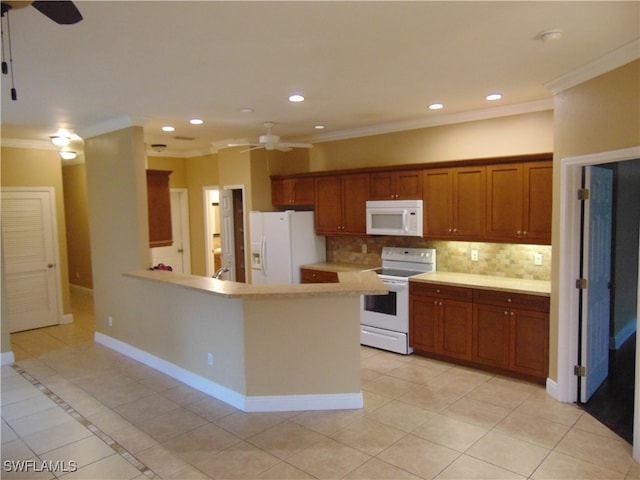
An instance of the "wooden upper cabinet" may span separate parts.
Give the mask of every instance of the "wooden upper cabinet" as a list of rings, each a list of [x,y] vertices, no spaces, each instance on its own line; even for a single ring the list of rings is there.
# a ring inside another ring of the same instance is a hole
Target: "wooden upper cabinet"
[[[302,178],[290,178],[273,180],[271,184],[272,192],[272,204],[275,206],[287,207],[292,206],[301,206],[310,207],[314,205],[315,199],[315,194],[314,179],[310,177]]]
[[[366,201],[369,197],[369,174],[346,174],[335,176],[317,177],[315,181],[315,194],[316,198],[315,211],[316,233],[322,235],[346,234],[355,235],[366,235]]]
[[[425,170],[423,183],[424,193],[424,236],[433,238],[456,239],[480,239],[484,234],[486,199],[485,166],[467,167],[436,169]]]
[[[487,202],[486,235],[488,239],[500,241],[514,241],[520,243],[534,243],[549,244],[551,240],[552,188],[552,162],[532,162],[496,165],[487,166]]]
[[[401,171],[372,173],[370,178],[371,184],[371,191],[370,200],[399,200],[422,199],[422,172],[419,170],[399,170]]]
[[[154,247],[169,246],[173,244],[172,235],[171,209],[170,196],[169,175],[173,172],[160,170],[147,170],[147,189],[148,209],[149,237],[150,247]]]

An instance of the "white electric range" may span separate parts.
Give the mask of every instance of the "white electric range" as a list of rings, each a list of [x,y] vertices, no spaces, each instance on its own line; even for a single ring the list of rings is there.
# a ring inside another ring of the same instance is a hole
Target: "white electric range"
[[[361,327],[361,344],[403,354],[409,354],[413,351],[409,345],[409,278],[413,276],[436,271],[436,249],[422,248],[384,247],[382,251],[382,267],[374,270],[379,276],[389,290],[388,295],[362,295],[361,300],[361,311],[360,315]]]

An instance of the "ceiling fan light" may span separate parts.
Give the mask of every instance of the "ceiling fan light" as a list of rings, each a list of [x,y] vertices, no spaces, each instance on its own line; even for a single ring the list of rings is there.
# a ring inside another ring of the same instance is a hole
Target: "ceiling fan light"
[[[50,140],[54,145],[62,147],[69,145],[71,139],[69,137],[65,136],[52,136],[51,135]]]
[[[72,160],[76,158],[78,154],[74,151],[62,150],[59,153],[60,157],[64,160]]]

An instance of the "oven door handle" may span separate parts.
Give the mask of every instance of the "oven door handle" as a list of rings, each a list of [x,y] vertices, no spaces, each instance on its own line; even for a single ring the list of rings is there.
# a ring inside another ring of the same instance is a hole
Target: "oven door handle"
[[[405,289],[408,285],[408,282],[399,281],[389,280],[383,280],[383,282],[386,286],[387,285],[398,287],[405,287]]]

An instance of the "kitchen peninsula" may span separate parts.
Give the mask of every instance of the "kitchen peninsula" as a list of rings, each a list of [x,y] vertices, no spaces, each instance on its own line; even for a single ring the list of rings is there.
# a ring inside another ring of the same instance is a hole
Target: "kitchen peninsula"
[[[359,304],[361,294],[387,294],[387,289],[373,272],[344,272],[339,275],[339,284],[253,285],[163,271],[141,270],[124,274],[123,280],[126,284],[127,303],[134,306],[127,321],[113,319],[106,332],[96,332],[96,341],[236,407],[247,412],[361,408],[363,404],[360,381]]]

